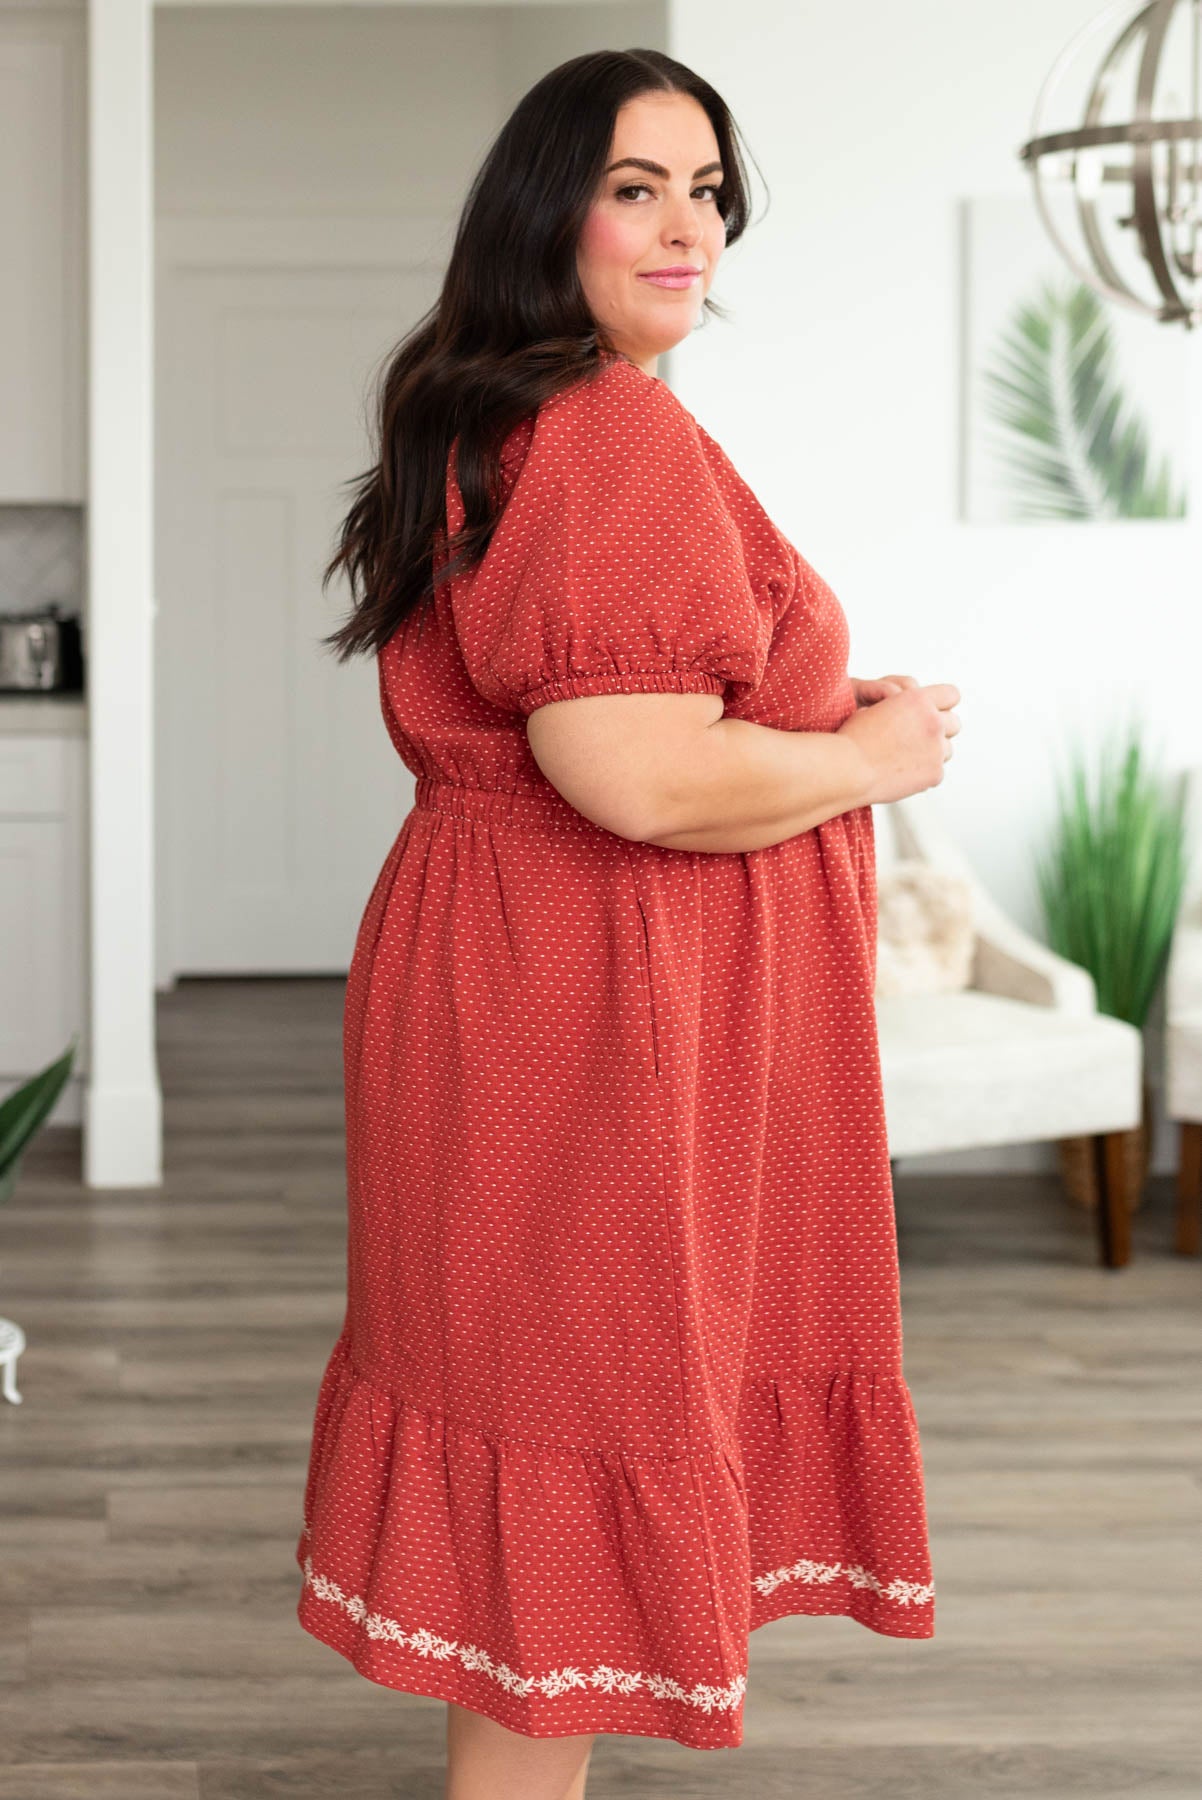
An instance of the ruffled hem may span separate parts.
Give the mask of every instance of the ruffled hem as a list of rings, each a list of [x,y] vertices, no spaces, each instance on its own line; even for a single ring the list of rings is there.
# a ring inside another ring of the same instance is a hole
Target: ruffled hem
[[[921,1530],[898,1533],[898,1471],[916,1480],[917,1431],[902,1378],[842,1371],[786,1390],[776,1381],[746,1398],[737,1446],[675,1457],[497,1441],[406,1402],[354,1368],[345,1328],[328,1362],[319,1393],[297,1560],[304,1576],[296,1612],[303,1629],[343,1655],[367,1678],[395,1689],[459,1703],[530,1737],[605,1732],[665,1737],[695,1748],[735,1748],[742,1742],[750,1631],[787,1614],[842,1614],[888,1636],[933,1636],[933,1593]],[[877,1489],[894,1507],[873,1515]],[[894,1557],[906,1538],[911,1561]]]

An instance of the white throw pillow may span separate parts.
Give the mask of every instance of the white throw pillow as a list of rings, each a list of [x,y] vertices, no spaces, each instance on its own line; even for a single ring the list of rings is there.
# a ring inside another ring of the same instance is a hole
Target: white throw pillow
[[[965,988],[970,983],[975,938],[970,887],[962,877],[936,869],[920,859],[898,858],[878,874],[878,935],[875,992],[878,996],[952,991]]]

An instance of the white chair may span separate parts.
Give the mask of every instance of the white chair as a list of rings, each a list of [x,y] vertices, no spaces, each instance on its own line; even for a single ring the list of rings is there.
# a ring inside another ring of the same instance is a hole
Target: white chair
[[[970,985],[960,991],[878,996],[876,1004],[890,1158],[1087,1135],[1095,1143],[1099,1251],[1103,1266],[1119,1268],[1130,1260],[1130,1213],[1124,1137],[1140,1124],[1142,1105],[1142,1036],[1136,1026],[1097,1011],[1095,985],[1089,972],[1049,949],[1005,916],[939,822],[937,793],[925,793],[873,808],[879,876],[899,857],[915,858],[965,879],[972,893],[975,940]]]
[[[1175,1249],[1186,1256],[1200,1254],[1200,1214],[1202,1210],[1202,866],[1202,858],[1194,854],[1170,948],[1165,977],[1165,1108],[1167,1118],[1180,1126]],[[1202,767],[1186,772],[1186,826],[1190,849],[1202,846]]]

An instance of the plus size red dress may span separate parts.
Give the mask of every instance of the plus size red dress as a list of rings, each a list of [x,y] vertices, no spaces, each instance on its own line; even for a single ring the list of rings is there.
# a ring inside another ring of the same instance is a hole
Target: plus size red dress
[[[903,1372],[897,1253],[874,1008],[876,901],[872,809],[859,807],[760,851],[694,853],[628,840],[589,822],[559,795],[532,760],[524,720],[537,707],[581,695],[655,691],[716,693],[730,715],[786,730],[832,732],[855,708],[846,619],[833,593],[767,516],[726,455],[664,383],[618,357],[523,420],[504,445],[505,510],[484,559],[402,624],[377,658],[384,720],[417,792],[366,903],[349,972],[344,1015],[348,1196],[347,1313],[319,1386],[298,1551],[300,1624],[374,1682],[467,1706],[529,1736],[631,1732],[711,1749],[741,1744],[750,1631],[785,1614],[842,1615],[888,1637],[932,1637],[934,1614],[918,1428]],[[448,532],[463,523],[453,447],[447,470]]]

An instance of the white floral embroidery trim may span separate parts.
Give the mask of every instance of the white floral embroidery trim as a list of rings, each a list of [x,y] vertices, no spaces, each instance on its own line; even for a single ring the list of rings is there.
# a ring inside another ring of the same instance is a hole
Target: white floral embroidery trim
[[[896,1578],[888,1583],[882,1583],[872,1572],[861,1566],[836,1562],[829,1564],[804,1559],[792,1565],[786,1566],[754,1579],[753,1585],[765,1596],[783,1583],[792,1580],[824,1584],[844,1575],[855,1587],[870,1588],[882,1597],[907,1605],[928,1603],[934,1598],[934,1583],[920,1584]]]
[[[590,1686],[626,1696],[644,1688],[657,1700],[670,1699],[710,1712],[731,1709],[745,1696],[747,1677],[738,1676],[724,1689],[700,1683],[689,1691],[671,1676],[597,1666],[591,1673],[569,1666],[540,1677],[523,1677],[478,1647],[447,1640],[425,1628],[409,1632],[396,1620],[379,1613],[369,1613],[363,1596],[347,1594],[335,1580],[314,1570],[311,1557],[306,1555],[303,1565],[305,1583],[320,1597],[344,1609],[374,1639],[386,1639],[423,1656],[445,1660],[455,1656],[466,1669],[487,1674],[508,1692],[525,1698],[535,1691],[549,1698]],[[803,1560],[755,1579],[753,1585],[765,1596],[787,1580],[826,1584],[844,1575],[856,1587],[869,1587],[882,1596],[905,1605],[925,1603],[934,1597],[934,1583],[924,1585],[897,1579],[885,1584],[862,1566]]]
[[[707,1712],[730,1709],[742,1699],[747,1685],[746,1677],[738,1676],[724,1689],[702,1684],[688,1690],[670,1676],[622,1670],[599,1664],[591,1673],[569,1666],[540,1677],[522,1677],[504,1663],[496,1663],[483,1649],[443,1639],[425,1628],[409,1634],[397,1621],[377,1613],[368,1613],[362,1596],[346,1594],[335,1581],[314,1571],[309,1556],[304,1561],[305,1580],[319,1597],[339,1605],[375,1639],[385,1638],[420,1654],[444,1660],[456,1656],[466,1669],[486,1673],[510,1693],[525,1697],[536,1691],[549,1698],[589,1686],[625,1696],[645,1687],[654,1698],[691,1704]]]

